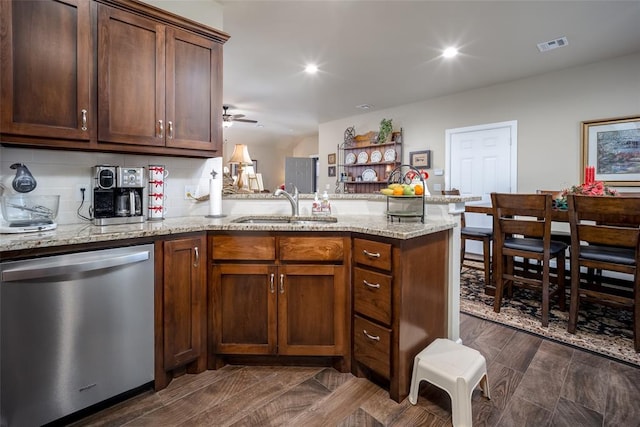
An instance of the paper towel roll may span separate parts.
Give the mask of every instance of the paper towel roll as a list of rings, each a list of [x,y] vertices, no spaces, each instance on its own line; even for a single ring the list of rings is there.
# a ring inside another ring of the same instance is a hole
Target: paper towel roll
[[[221,178],[209,179],[209,216],[221,216],[222,212],[222,195],[223,181]]]

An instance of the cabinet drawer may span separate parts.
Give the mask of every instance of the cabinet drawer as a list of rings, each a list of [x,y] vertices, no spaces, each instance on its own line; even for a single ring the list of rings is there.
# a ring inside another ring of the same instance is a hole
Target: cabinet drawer
[[[279,247],[280,251],[279,258],[284,261],[336,261],[343,262],[344,257],[343,238],[339,237],[279,237]]]
[[[357,316],[354,317],[354,356],[357,362],[361,363],[386,378],[390,378],[390,348],[391,330],[375,324]]]
[[[217,260],[275,260],[275,238],[268,236],[230,235],[212,235],[209,240],[210,255],[212,259]]]
[[[354,259],[356,263],[373,267],[384,270],[391,271],[391,245],[386,243],[356,238],[354,241]]]
[[[374,272],[356,267],[354,270],[354,280],[353,284],[354,290],[355,311],[388,325],[391,325],[391,288],[392,280],[391,276]]]

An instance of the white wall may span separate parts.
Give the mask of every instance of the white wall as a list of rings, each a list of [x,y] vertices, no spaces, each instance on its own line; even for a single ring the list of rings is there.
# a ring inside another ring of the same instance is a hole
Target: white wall
[[[223,6],[214,0],[140,0],[143,2],[154,6],[175,14],[203,24],[216,29],[223,30]]]
[[[307,157],[318,154],[318,134],[310,136],[303,138],[293,147],[293,151],[291,155],[294,157]]]
[[[512,120],[518,120],[518,192],[527,192],[542,188],[564,188],[579,182],[581,169],[581,150],[580,125],[582,121],[635,115],[640,117],[640,53],[606,61],[537,76],[448,96],[328,122],[319,126],[320,188],[336,180],[327,176],[326,168],[327,153],[335,152],[347,127],[355,125],[357,135],[378,130],[381,118],[393,118],[394,131],[402,127],[404,132],[403,162],[408,163],[410,151],[432,149],[432,168],[445,168],[445,129]],[[444,184],[444,177],[434,177],[430,169],[431,176],[427,183],[431,190],[434,183]]]

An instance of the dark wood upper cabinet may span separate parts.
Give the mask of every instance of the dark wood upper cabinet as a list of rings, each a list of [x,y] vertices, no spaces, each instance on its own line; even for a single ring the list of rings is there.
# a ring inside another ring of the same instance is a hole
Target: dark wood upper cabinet
[[[113,8],[100,5],[98,11],[98,82],[99,140],[105,142],[154,146],[164,146],[165,92],[164,88],[165,70],[165,26],[148,19]]]
[[[2,109],[0,113],[0,143],[70,149],[201,157],[208,157],[222,151],[222,46],[228,38],[226,34],[143,3],[126,0],[20,0],[4,1],[0,1],[0,54],[0,78]]]
[[[222,130],[222,44],[177,29],[169,28],[166,35],[166,80],[165,89],[167,126],[166,131],[166,145],[170,147],[221,151]]]
[[[98,24],[99,43],[98,48],[98,97],[100,117],[99,142],[161,146],[199,150],[220,151],[221,108],[215,107],[221,103],[221,46],[216,42],[182,30],[165,26],[151,20],[109,7],[101,5],[99,9]]]
[[[1,99],[0,132],[5,140],[5,135],[32,136],[86,142],[95,137],[96,123],[95,109],[92,104],[93,54],[93,40],[90,15],[90,2],[83,0],[60,0],[56,1],[1,1],[0,34],[2,34],[0,70]]]

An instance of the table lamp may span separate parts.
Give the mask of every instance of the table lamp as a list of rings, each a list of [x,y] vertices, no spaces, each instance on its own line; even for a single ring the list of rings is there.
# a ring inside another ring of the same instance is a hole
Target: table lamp
[[[228,162],[231,164],[238,164],[238,177],[237,184],[238,190],[242,191],[243,183],[242,173],[245,165],[253,163],[248,152],[247,146],[243,144],[236,144],[232,155]]]

